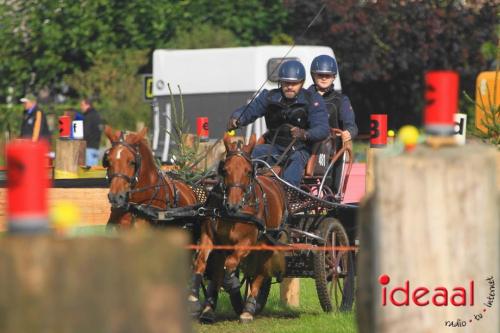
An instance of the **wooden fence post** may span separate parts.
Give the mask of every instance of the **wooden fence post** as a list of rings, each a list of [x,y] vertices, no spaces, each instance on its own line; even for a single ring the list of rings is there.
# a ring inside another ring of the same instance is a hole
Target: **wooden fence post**
[[[55,178],[78,178],[78,169],[79,165],[85,165],[85,161],[86,141],[82,140],[75,140],[57,139],[56,146],[56,155],[54,167],[55,171]]]
[[[187,294],[189,253],[184,248],[188,241],[188,235],[179,230],[172,230],[167,232],[131,233],[113,237],[86,237],[67,239],[49,236],[29,237],[0,237],[0,284],[2,288],[0,295],[0,333],[28,332],[167,332],[178,333],[191,331],[187,310]]]
[[[479,144],[466,146],[437,149],[418,147],[414,152],[395,156],[383,151],[376,153],[374,157],[375,188],[373,195],[363,203],[360,213],[360,250],[358,256],[357,271],[358,287],[357,294],[358,326],[361,333],[424,332],[450,332],[449,324],[460,325],[463,332],[500,332],[498,312],[498,292],[492,306],[488,306],[492,276],[498,291],[500,254],[499,192],[496,185],[496,150]],[[461,286],[466,294],[465,306],[454,306],[453,302],[460,304],[464,297],[452,297]],[[438,287],[446,288],[449,297],[434,296],[445,292]],[[419,287],[428,288],[428,293],[423,289],[414,294]]]

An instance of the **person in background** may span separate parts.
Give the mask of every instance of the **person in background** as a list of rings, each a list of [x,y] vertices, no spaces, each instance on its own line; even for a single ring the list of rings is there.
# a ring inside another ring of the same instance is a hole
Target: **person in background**
[[[46,117],[42,110],[38,108],[37,99],[34,95],[29,93],[24,97],[20,99],[24,106],[24,110],[20,136],[23,138],[28,138],[35,142],[41,140],[45,140],[50,142],[51,133],[48,126]]]
[[[102,124],[100,116],[93,106],[91,100],[87,98],[83,98],[80,103],[80,108],[83,114],[84,139],[87,145],[86,152],[86,165],[91,166],[98,165],[99,161],[99,148],[102,131]]]

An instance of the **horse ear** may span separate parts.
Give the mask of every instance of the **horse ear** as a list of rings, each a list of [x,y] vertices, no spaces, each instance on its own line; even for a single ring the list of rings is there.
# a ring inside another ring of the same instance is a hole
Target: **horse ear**
[[[145,127],[138,132],[139,133],[134,133],[132,137],[131,138],[130,143],[135,144],[136,144],[144,138],[147,133],[147,127]]]
[[[147,127],[143,127],[138,133],[139,134],[137,134],[139,138],[140,136],[140,139],[144,138],[146,135],[148,131],[148,128]]]
[[[251,153],[253,150],[256,143],[256,135],[257,134],[253,133],[250,138],[249,143],[243,147],[243,149],[247,154],[251,154]]]
[[[229,152],[230,151],[231,143],[231,136],[226,133],[224,133],[224,137],[223,140],[226,150],[226,152]]]
[[[104,131],[105,134],[111,142],[114,142],[118,140],[118,138],[116,134],[114,129],[111,126],[107,125],[106,124]]]

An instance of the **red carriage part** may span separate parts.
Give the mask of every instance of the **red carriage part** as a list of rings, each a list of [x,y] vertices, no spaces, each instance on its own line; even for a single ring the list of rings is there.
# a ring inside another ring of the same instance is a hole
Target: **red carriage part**
[[[208,141],[209,137],[209,133],[208,118],[206,117],[198,117],[197,120],[197,134],[201,142],[202,141]]]
[[[458,100],[459,78],[458,73],[454,71],[432,71],[425,74],[426,89],[425,96],[426,104],[424,112],[424,125],[427,133],[435,135],[442,135],[444,136],[453,135],[454,129],[454,115],[458,109]]]
[[[370,147],[374,147],[376,148],[381,147],[385,147],[387,143],[387,114],[370,114]]]
[[[48,159],[48,144],[44,141],[34,142],[27,140],[15,140],[6,145],[7,171],[7,184],[8,188],[7,199],[7,212],[9,223],[9,230],[15,231],[24,230],[44,229],[48,227],[48,188],[50,184],[47,171]]]
[[[71,117],[69,116],[60,116],[59,119],[59,137],[64,138],[70,138],[71,134]]]

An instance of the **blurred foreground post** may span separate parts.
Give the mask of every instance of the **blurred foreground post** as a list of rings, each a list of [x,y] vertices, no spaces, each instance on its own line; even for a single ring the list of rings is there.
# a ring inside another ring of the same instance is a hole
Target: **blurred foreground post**
[[[191,332],[187,311],[188,252],[184,248],[188,240],[187,235],[178,229],[165,232],[124,234],[119,237],[95,237],[66,239],[48,236],[32,237],[8,237],[0,238],[0,306],[1,312],[0,333],[37,332]]]
[[[376,151],[374,158],[375,190],[362,206],[360,213],[360,247],[357,266],[358,287],[357,294],[358,326],[361,333],[394,332],[450,332],[447,321],[460,324],[462,332],[500,332],[498,312],[499,297],[498,293],[491,308],[486,305],[490,294],[490,282],[486,279],[493,277],[498,292],[500,253],[498,191],[496,185],[496,150],[479,144],[439,149],[419,147],[412,153],[395,156],[382,151]],[[464,288],[465,297],[453,296],[458,292],[456,288]]]
[[[8,226],[9,232],[14,233],[31,233],[44,232],[48,231],[48,193],[49,181],[47,173],[48,157],[48,145],[45,141],[34,142],[27,140],[15,140],[6,145],[7,173],[8,188],[7,197],[7,204]]]

